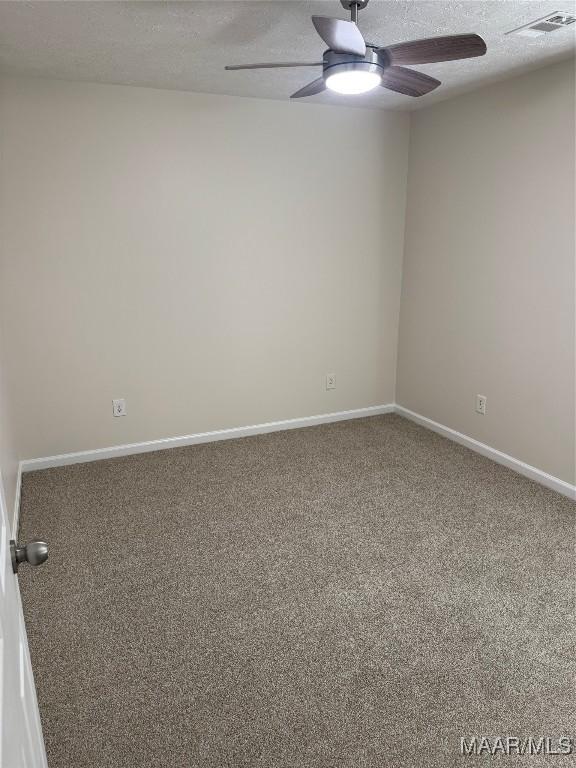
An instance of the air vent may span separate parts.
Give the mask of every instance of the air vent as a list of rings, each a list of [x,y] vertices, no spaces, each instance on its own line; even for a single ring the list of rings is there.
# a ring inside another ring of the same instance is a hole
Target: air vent
[[[576,16],[567,12],[557,11],[553,13],[505,33],[528,37],[535,37],[539,36],[569,27],[576,22]]]
[[[553,17],[547,19],[548,23],[556,25],[561,25],[566,26],[571,24],[576,21],[576,17],[566,13],[555,14]]]

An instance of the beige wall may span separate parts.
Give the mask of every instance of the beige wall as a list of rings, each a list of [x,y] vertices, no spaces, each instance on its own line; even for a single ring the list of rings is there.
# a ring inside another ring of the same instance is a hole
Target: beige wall
[[[0,97],[0,227],[1,231],[0,320],[6,330],[11,393],[21,456],[28,458],[393,402],[403,239],[409,117],[404,114],[130,88],[5,78]],[[112,418],[111,398],[126,397],[129,416]],[[325,392],[324,374],[337,374],[337,390]]]
[[[0,323],[4,333],[1,367],[8,376],[0,396],[0,461],[8,496],[14,496],[16,460],[390,402],[394,400],[409,120],[404,114],[106,86],[6,78],[0,82]],[[413,114],[396,401],[565,480],[574,483],[574,74],[570,62],[497,84]],[[112,418],[111,398],[127,397],[128,417]],[[474,395],[488,395],[488,415],[474,414]],[[323,376],[336,372],[337,390],[326,393]]]
[[[404,406],[574,484],[575,478],[574,435],[574,317],[575,313],[574,252],[575,107],[573,61],[506,81],[414,114],[412,122],[406,236],[399,344],[397,401]],[[478,416],[474,410],[476,393],[487,395],[487,416]]]

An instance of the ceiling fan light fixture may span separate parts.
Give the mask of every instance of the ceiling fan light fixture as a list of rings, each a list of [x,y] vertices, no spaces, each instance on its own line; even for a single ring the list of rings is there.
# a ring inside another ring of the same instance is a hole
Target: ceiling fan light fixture
[[[416,70],[410,69],[405,66],[460,60],[484,55],[487,50],[485,41],[476,34],[456,34],[409,41],[388,46],[380,46],[366,43],[358,27],[358,11],[366,7],[370,0],[340,0],[343,7],[351,12],[351,21],[326,16],[311,16],[316,31],[327,47],[320,62],[286,62],[250,64],[226,66],[227,70],[322,66],[322,74],[291,95],[291,99],[315,96],[328,89],[341,94],[350,95],[362,94],[381,86],[394,92],[413,97],[424,96],[442,84],[439,80]],[[571,15],[557,12],[546,21],[570,25],[575,19]]]
[[[378,72],[361,69],[347,69],[347,70],[331,73],[326,78],[326,86],[331,90],[341,94],[352,95],[365,93],[380,85],[381,81],[381,76]]]

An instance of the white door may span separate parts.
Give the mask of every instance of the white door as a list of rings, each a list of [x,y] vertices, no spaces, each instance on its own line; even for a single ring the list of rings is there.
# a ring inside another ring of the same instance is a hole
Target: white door
[[[10,529],[2,484],[0,479],[0,692],[0,768],[47,768],[47,763],[22,611],[17,576],[13,572],[9,544],[12,535]]]

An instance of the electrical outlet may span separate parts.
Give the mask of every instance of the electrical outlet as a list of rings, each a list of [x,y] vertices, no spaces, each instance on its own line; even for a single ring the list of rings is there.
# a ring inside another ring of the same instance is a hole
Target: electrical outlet
[[[326,377],[326,390],[332,390],[336,389],[336,375],[334,374],[327,374]]]
[[[112,403],[113,405],[113,416],[116,417],[125,416],[127,413],[126,407],[126,403],[125,399],[113,399]]]
[[[482,415],[486,415],[487,400],[486,396],[478,394],[476,397],[476,405],[475,409],[478,414]]]

